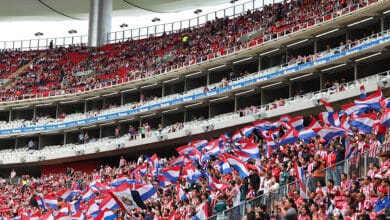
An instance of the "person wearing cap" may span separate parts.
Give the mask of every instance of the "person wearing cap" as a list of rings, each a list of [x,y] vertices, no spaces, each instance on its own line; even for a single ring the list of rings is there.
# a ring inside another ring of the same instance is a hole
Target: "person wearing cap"
[[[378,187],[378,199],[375,204],[374,206],[374,210],[376,213],[377,214],[384,214],[387,207],[390,207],[390,198],[388,195],[388,188],[384,187]]]

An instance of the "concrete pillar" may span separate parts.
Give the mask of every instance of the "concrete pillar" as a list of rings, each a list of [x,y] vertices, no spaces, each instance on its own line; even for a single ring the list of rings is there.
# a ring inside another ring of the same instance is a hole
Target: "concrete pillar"
[[[84,104],[84,115],[87,111],[87,101],[85,99]]]
[[[99,127],[99,138],[102,138],[103,136],[103,127]]]
[[[38,138],[38,150],[43,148],[44,146],[43,147],[44,144],[42,139],[42,135],[39,135]]]
[[[18,143],[18,139],[20,138],[15,138],[15,147],[14,145],[15,149],[17,149]]]
[[[96,47],[101,46],[107,42],[107,34],[111,32],[111,24],[112,10],[113,0],[90,0],[89,22],[88,39],[88,47]]]
[[[261,105],[262,105],[266,104],[264,102],[264,90],[263,89],[260,90],[261,92],[260,96],[261,94],[260,100],[261,98]]]
[[[122,92],[121,97],[120,104],[123,105],[124,105],[124,94]]]
[[[385,28],[385,18],[383,15],[380,19],[380,28],[381,32],[383,32]]]
[[[345,28],[346,36],[346,41],[349,40],[350,40],[350,33],[348,28]]]
[[[60,113],[59,112],[59,103],[57,103],[56,106],[56,117],[57,119]]]
[[[9,113],[9,122],[12,121],[12,110],[10,110]]]
[[[33,120],[36,116],[36,112],[37,108],[38,107],[34,106],[33,111]],[[56,118],[57,118],[57,117],[56,116]]]
[[[165,84],[163,84],[162,87],[162,97],[166,96],[165,95]]]
[[[63,143],[64,147],[67,143],[67,133],[66,132],[64,134]]]
[[[211,108],[211,103],[209,103],[208,108],[209,108],[208,111],[208,118],[211,118],[211,113],[212,115]]]
[[[235,96],[234,101],[234,111],[236,112],[238,108],[238,96]]]
[[[318,40],[316,37],[313,42],[314,46],[314,53],[315,55],[318,51]]]
[[[261,68],[261,64],[262,58],[259,54],[258,61],[258,69],[256,70],[261,71],[262,69]]]
[[[206,70],[207,71],[206,74],[206,78],[207,76],[206,81],[207,87],[210,83],[210,72]]]
[[[187,85],[188,78],[185,78],[184,81],[184,92],[188,91],[188,83]]]
[[[289,97],[292,97],[293,95],[292,86],[293,82],[291,81],[289,81]]]
[[[162,127],[165,127],[166,125],[166,123],[164,123],[164,114],[161,114],[161,120],[160,125],[161,123]]]
[[[358,64],[356,63],[354,63],[354,80],[357,80],[358,78]]]

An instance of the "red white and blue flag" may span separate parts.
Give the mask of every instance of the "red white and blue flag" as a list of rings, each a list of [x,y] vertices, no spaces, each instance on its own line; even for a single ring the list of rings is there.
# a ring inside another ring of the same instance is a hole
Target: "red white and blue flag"
[[[103,210],[105,211],[102,211],[93,219],[98,220],[115,220],[117,217],[117,213],[116,215],[113,211],[107,210]]]
[[[370,106],[365,104],[361,104],[357,105],[353,103],[349,103],[342,106],[342,112],[346,113],[348,115],[359,115],[370,109]]]
[[[304,169],[296,164],[294,166],[296,174],[297,174],[297,181],[299,186],[300,196],[305,199],[309,198],[308,197],[306,192],[307,192],[306,186],[305,183],[305,174]]]
[[[366,105],[371,106],[369,107],[375,109],[379,109],[381,108],[381,104],[380,103],[382,102],[383,96],[382,92],[380,87],[378,85],[378,89],[375,92],[368,96],[362,99],[356,100],[353,102],[357,105]]]
[[[375,123],[377,123],[376,116],[375,114],[365,114],[354,118],[348,123],[352,126],[358,129],[363,132],[367,133],[371,133],[372,131],[372,129]]]
[[[232,167],[237,171],[238,171],[241,178],[245,178],[249,176],[249,173],[246,167],[244,162],[237,157],[233,156],[229,154],[223,154],[227,161],[231,166]]]
[[[318,128],[314,128],[313,131],[317,133],[317,135],[318,135],[328,141],[329,140],[336,136],[341,136],[345,134],[345,130],[341,128],[333,127],[322,127]]]
[[[188,198],[186,194],[179,183],[176,186],[176,201],[180,201],[187,200]]]
[[[334,112],[334,110],[332,104],[331,104],[325,100],[323,99],[318,100],[323,104],[326,109],[327,112]]]
[[[385,110],[387,111],[384,111],[380,119],[380,123],[384,126],[390,127],[390,110]]]
[[[314,128],[318,128],[322,126],[317,122],[317,121],[315,117],[312,117],[312,120],[309,126],[303,130],[302,129],[299,133],[299,139],[304,140],[308,140],[313,137],[317,136],[316,132],[313,131]]]
[[[336,112],[322,112],[320,113],[319,114],[319,120],[325,124],[330,126],[334,126],[338,127],[340,126],[340,122],[338,113]]]
[[[108,191],[118,204],[122,210],[128,211],[132,210],[136,208],[146,209],[146,205],[144,204],[142,200],[139,192],[131,190],[130,185],[126,183],[123,183],[123,184],[109,191]]]
[[[286,133],[286,134],[282,136],[279,142],[279,145],[292,144],[296,142],[298,139],[299,141],[299,132],[297,130],[293,129],[292,129],[290,130]]]

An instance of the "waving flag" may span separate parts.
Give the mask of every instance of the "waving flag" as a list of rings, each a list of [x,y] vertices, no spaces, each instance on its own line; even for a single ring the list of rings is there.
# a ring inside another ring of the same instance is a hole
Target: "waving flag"
[[[359,115],[370,109],[370,106],[365,104],[355,105],[354,103],[350,103],[342,106],[342,110],[348,115]]]
[[[143,202],[138,191],[134,191],[130,190],[130,186],[126,183],[123,184],[111,190],[109,192],[118,204],[120,208],[126,211],[129,211],[136,208],[146,209],[147,208],[145,204]]]
[[[218,179],[211,177],[208,176],[208,180],[209,188],[212,190],[224,190],[230,186],[228,184],[220,183]]]
[[[116,214],[113,212],[109,210],[105,210],[107,211],[103,211],[98,214],[94,219],[97,220],[115,220],[117,218],[117,214]]]
[[[328,141],[329,140],[336,136],[340,136],[344,134],[345,134],[345,130],[341,128],[333,127],[323,127],[319,128],[314,128],[313,131],[315,132],[321,137]]]
[[[239,172],[241,178],[245,178],[245,177],[249,176],[249,173],[243,161],[236,157],[229,154],[224,154],[223,156],[225,157],[227,161],[231,166],[232,167]]]
[[[352,118],[354,119],[349,122],[349,124],[352,126],[366,133],[371,133],[373,127],[376,122],[376,115],[374,114],[365,114],[358,117]]]
[[[337,112],[321,112],[320,114],[319,112],[319,117],[320,121],[327,125],[339,127],[340,126],[340,122],[339,117]]]
[[[181,167],[182,166],[172,166],[174,167],[164,168],[161,171],[161,173],[172,183],[176,183],[180,175]]]
[[[237,130],[232,136],[232,141],[238,142],[239,141],[242,139],[243,139],[243,137],[240,131],[241,130]]]
[[[58,200],[57,197],[52,194],[48,194],[44,196],[44,198],[43,196],[44,202],[46,205],[46,207],[49,207],[53,209],[56,209],[57,207]]]
[[[203,220],[208,218],[208,208],[206,203],[202,203],[196,207],[196,215],[191,219],[194,220]]]
[[[299,132],[294,129],[289,130],[285,135],[282,135],[284,136],[280,139],[279,143],[280,145],[291,144],[295,143],[298,140]]]
[[[190,144],[192,146],[199,150],[203,149],[203,147],[205,147],[207,145],[208,141],[206,140],[202,140],[204,139],[201,140],[191,141]]]
[[[71,220],[85,220],[86,219],[84,215],[80,210],[78,213],[74,214],[71,216]]]
[[[380,123],[384,126],[390,127],[390,110],[386,110],[385,113],[384,111],[382,117],[381,115]]]
[[[119,208],[119,206],[115,199],[111,196],[105,196],[101,203],[100,202],[99,209],[102,210],[115,210]]]
[[[317,136],[316,132],[313,131],[313,128],[318,128],[322,126],[317,122],[317,121],[315,117],[312,117],[312,120],[309,126],[305,129],[300,131],[299,134],[299,138],[306,141],[313,137]]]
[[[274,130],[280,127],[281,126],[281,122],[279,121],[272,123],[268,121],[264,120],[258,120],[254,122],[253,121],[253,126],[254,125],[256,129],[267,130]]]
[[[226,174],[231,173],[231,169],[229,163],[225,160],[224,160],[220,162],[220,170],[222,174]]]
[[[367,105],[371,108],[376,109],[380,109],[381,107],[380,102],[382,101],[383,97],[383,95],[380,87],[378,85],[378,89],[375,92],[368,96],[362,99],[356,100],[353,102],[357,105]]]
[[[295,171],[297,175],[297,179],[300,191],[300,196],[305,199],[309,198],[308,197],[306,191],[307,193],[305,182],[305,178],[304,169],[296,164],[294,166]]]
[[[334,112],[334,110],[332,104],[328,103],[326,100],[322,99],[318,100],[323,104],[326,109],[327,112]]]
[[[179,155],[179,156],[172,160],[171,161],[171,165],[175,166],[180,165],[181,165],[181,166],[185,164],[185,156],[183,155]]]
[[[176,152],[177,151],[179,155],[187,155],[191,153],[195,148],[194,146],[190,145],[183,145],[183,146],[176,148]]]
[[[292,126],[294,129],[298,131],[304,128],[304,124],[303,123],[304,121],[302,116],[298,116],[290,120],[290,122],[288,124]]]
[[[390,108],[390,97],[386,98],[381,101],[381,106],[384,108]]]
[[[93,197],[94,199],[95,195],[94,192],[90,189],[88,191],[84,193],[81,199],[84,203],[84,201],[90,201]]]
[[[70,201],[76,196],[80,195],[80,191],[76,190],[64,190],[59,193],[59,194],[61,198],[65,201],[69,202]]]
[[[237,149],[234,149],[233,151],[234,153],[241,161],[246,162],[251,159],[250,155],[247,154]]]
[[[117,178],[111,181],[110,186],[112,187],[116,187],[120,185],[125,182],[128,182],[129,179],[125,176],[122,177],[118,178]],[[137,170],[139,168],[138,166]]]
[[[158,182],[160,187],[166,187],[171,185],[173,183],[169,181],[166,177],[161,174],[159,174],[157,178]]]
[[[279,120],[280,122],[289,123],[292,118],[290,117],[292,116],[286,115],[282,115]]]
[[[138,191],[142,200],[143,201],[144,201],[153,196],[157,191],[156,187],[150,184],[132,184],[131,187],[132,187],[131,190],[134,190]]]
[[[206,155],[212,155],[216,156],[221,153],[221,150],[219,144],[219,140],[215,139],[215,140],[208,141],[210,142],[202,149],[206,151],[205,154]]]
[[[70,213],[74,214],[78,212],[80,208],[81,199],[77,199],[79,200],[72,201],[69,206],[69,209]]]
[[[246,137],[250,137],[250,136],[253,132],[255,128],[254,126],[246,126],[242,128],[241,129],[242,134],[246,136]]]
[[[253,143],[251,144],[247,144],[243,147],[242,148],[238,147],[237,149],[238,149],[242,152],[250,156],[250,158],[255,159],[260,159],[260,157],[258,145],[257,143]]]
[[[185,193],[180,184],[177,184],[176,187],[176,201],[179,201],[188,200],[186,193]]]
[[[191,183],[193,183],[197,181],[201,176],[202,178],[202,174],[193,164],[189,164],[184,167],[183,172],[184,176],[186,176],[188,181]]]

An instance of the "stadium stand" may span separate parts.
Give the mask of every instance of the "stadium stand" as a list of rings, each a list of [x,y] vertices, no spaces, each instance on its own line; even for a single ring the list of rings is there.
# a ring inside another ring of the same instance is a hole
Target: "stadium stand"
[[[202,26],[176,33],[166,33],[160,36],[109,44],[97,49],[90,49],[84,46],[56,47],[42,51],[3,51],[0,55],[1,79],[14,81],[1,91],[2,104],[12,106],[9,115],[0,114],[1,119],[9,118],[0,123],[0,165],[15,166],[42,164],[48,161],[75,158],[106,152],[116,152],[117,156],[126,148],[150,146],[184,136],[187,143],[176,148],[176,153],[161,157],[156,153],[125,155],[112,165],[93,160],[73,163],[67,167],[56,164],[42,167],[41,175],[33,176],[12,170],[8,178],[0,178],[0,219],[225,219],[386,219],[390,214],[390,101],[389,94],[390,76],[387,64],[383,64],[382,69],[370,65],[374,70],[345,79],[351,73],[343,70],[326,79],[319,77],[320,90],[303,91],[298,85],[293,92],[290,77],[289,97],[276,95],[269,98],[277,97],[276,101],[261,100],[261,105],[254,104],[235,106],[233,111],[209,113],[207,117],[191,115],[191,120],[176,119],[164,124],[148,123],[149,117],[139,121],[139,127],[126,124],[125,133],[113,115],[131,109],[139,109],[179,98],[184,104],[186,95],[195,95],[214,91],[226,96],[215,96],[214,100],[228,97],[239,83],[260,80],[280,83],[266,76],[304,70],[309,66],[313,72],[319,66],[334,70],[355,61],[355,69],[360,68],[358,60],[370,59],[378,54],[386,58],[389,34],[384,26],[350,39],[334,40],[333,44],[312,51],[292,50],[278,62],[271,62],[267,67],[250,74],[246,68],[239,77],[226,71],[215,83],[200,83],[183,92],[175,91],[167,95],[150,93],[140,94],[132,103],[120,105],[109,103],[111,96],[89,112],[86,101],[83,113],[60,113],[57,105],[55,117],[35,117],[31,120],[16,116],[12,105],[40,97],[65,96],[136,81],[150,79],[159,74],[167,74],[178,68],[186,67],[247,49],[271,40],[278,41],[279,37],[363,8],[378,1],[314,1],[298,0],[267,6],[261,11],[248,12],[236,18],[221,18]],[[96,138],[76,124],[78,120],[110,116],[107,125],[99,124],[100,138]],[[42,133],[33,133],[33,127],[53,126],[51,133],[65,140],[42,142]],[[68,133],[60,134],[59,123],[75,123],[69,128],[77,133],[73,144],[66,141]],[[349,56],[373,50],[370,55],[351,60]],[[112,136],[102,134],[104,129],[110,129]],[[265,84],[260,88],[262,95],[266,87],[273,84]],[[373,49],[379,45],[385,47],[378,52]],[[259,34],[251,40],[245,38],[252,34]],[[212,130],[214,138],[205,138]],[[234,132],[223,132],[238,127]],[[190,41],[182,41],[184,35]],[[53,104],[43,102],[44,107]]]
[[[127,161],[122,157],[116,167],[102,166],[89,173],[67,169],[67,173],[48,174],[37,178],[22,176],[20,185],[3,184],[3,206],[1,210],[3,217],[14,217],[19,216],[48,218],[53,215],[57,217],[71,215],[75,217],[98,218],[103,215],[112,215],[134,219],[149,216],[164,219],[204,219],[215,213],[217,219],[240,219],[241,213],[246,213],[271,218],[293,215],[311,219],[325,219],[330,216],[348,218],[365,215],[374,217],[386,214],[386,207],[390,207],[389,186],[389,164],[390,152],[389,135],[386,128],[389,124],[388,98],[384,99],[379,88],[376,92],[362,99],[355,100],[352,104],[355,108],[348,104],[343,107],[344,115],[334,121],[324,116],[338,114],[329,103],[324,102],[330,111],[319,114],[320,121],[316,121],[316,117],[312,117],[309,126],[304,127],[303,117],[282,116],[278,121],[272,122],[264,120],[255,121],[252,125],[243,127],[232,134],[221,134],[218,138],[209,140],[194,140],[176,149],[178,153],[177,157],[161,158],[156,155],[141,155],[137,161]],[[138,190],[141,198],[148,208],[144,210],[139,208],[130,210],[126,213],[118,210],[123,201],[115,196],[116,190],[120,190],[125,185],[130,185],[131,190]]]

